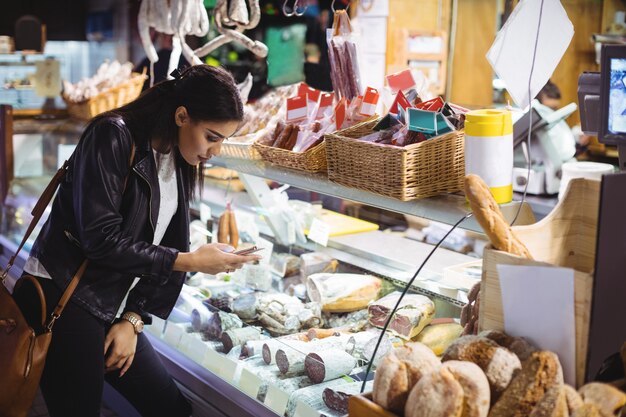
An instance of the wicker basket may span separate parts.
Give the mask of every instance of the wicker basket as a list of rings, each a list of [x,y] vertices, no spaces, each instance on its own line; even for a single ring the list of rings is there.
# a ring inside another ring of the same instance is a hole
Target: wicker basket
[[[327,167],[326,152],[326,146],[324,142],[304,152],[295,152],[279,148],[268,146],[255,142],[253,146],[265,161],[281,166],[311,172],[319,172],[326,171]]]
[[[236,142],[224,141],[221,146],[220,156],[228,158],[244,159],[253,160],[260,160],[261,157],[257,150],[253,146],[253,142]],[[256,136],[256,134],[245,135],[248,136]]]
[[[95,96],[80,102],[76,102],[69,100],[64,94],[63,97],[69,114],[77,119],[88,120],[99,114],[122,106],[136,99],[140,94],[146,77],[145,70],[141,73],[133,73],[133,76],[127,81],[107,90],[103,91]]]
[[[442,135],[417,144],[399,147],[355,140],[371,133],[377,120],[363,123],[330,135],[326,135],[325,139],[327,154],[329,179],[343,185],[373,192],[382,195],[405,201],[415,199],[429,197],[444,193],[461,191],[465,172],[464,155],[464,135],[461,130]]]

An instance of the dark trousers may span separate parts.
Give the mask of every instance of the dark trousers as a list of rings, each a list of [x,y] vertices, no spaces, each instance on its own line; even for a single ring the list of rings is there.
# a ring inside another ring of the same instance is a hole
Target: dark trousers
[[[100,417],[103,386],[105,380],[129,401],[142,416],[188,417],[191,413],[191,406],[181,393],[144,334],[138,335],[136,352],[133,363],[125,375],[120,378],[118,370],[105,374],[104,340],[110,325],[90,314],[77,305],[70,302],[53,327],[53,336],[49,349],[40,385],[50,416],[55,417]],[[26,283],[15,290],[14,297],[28,321],[35,328],[41,319],[40,304],[31,284]],[[44,291],[49,315],[56,305],[62,293],[50,279],[38,279]]]

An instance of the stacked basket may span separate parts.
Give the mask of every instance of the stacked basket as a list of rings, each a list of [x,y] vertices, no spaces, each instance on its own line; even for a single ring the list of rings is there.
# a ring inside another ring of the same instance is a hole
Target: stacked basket
[[[378,120],[373,120],[356,125],[325,137],[329,179],[343,185],[398,199],[403,201],[434,196],[440,194],[461,191],[465,171],[464,154],[464,131],[455,131],[415,144],[400,147],[356,140],[371,133]]]
[[[97,115],[124,105],[134,100],[140,95],[146,77],[144,69],[144,73],[133,73],[131,78],[124,82],[106,90],[86,100],[78,102],[70,100],[67,96],[63,95],[67,108],[69,114],[73,117],[84,120],[88,120]]]

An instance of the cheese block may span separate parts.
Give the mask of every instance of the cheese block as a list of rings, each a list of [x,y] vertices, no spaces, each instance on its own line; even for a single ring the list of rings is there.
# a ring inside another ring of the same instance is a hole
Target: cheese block
[[[381,288],[381,279],[370,275],[319,273],[308,276],[306,284],[308,296],[312,301],[317,302],[321,305],[322,311],[334,313],[340,313],[357,311],[366,308],[370,302],[376,299]]]
[[[422,295],[416,294],[406,294],[402,300],[388,328],[392,333],[404,339],[411,339],[420,333],[433,319],[435,312],[435,307],[433,302],[428,298]],[[401,294],[400,292],[396,291],[369,305],[368,310],[370,324],[377,327],[383,328],[392,310],[395,306]]]

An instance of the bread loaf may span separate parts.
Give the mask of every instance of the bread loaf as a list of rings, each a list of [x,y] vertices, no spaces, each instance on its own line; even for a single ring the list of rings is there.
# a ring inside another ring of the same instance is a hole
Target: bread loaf
[[[611,417],[602,413],[595,405],[591,404],[585,404],[576,410],[570,417]]]
[[[515,235],[510,226],[502,214],[499,207],[485,182],[478,175],[469,175],[465,177],[465,193],[471,207],[474,216],[485,232],[494,248],[503,251],[527,258],[532,259],[531,254],[525,246]]]
[[[425,375],[438,369],[441,365],[440,361],[428,347],[419,343],[409,343],[392,351],[383,358],[377,368],[374,381],[373,392],[373,401],[386,409],[401,415],[404,409],[408,394],[416,383]]]
[[[308,276],[306,282],[307,292],[309,297],[312,301],[320,303],[322,311],[336,313],[357,311],[366,308],[370,302],[377,298],[381,287],[381,279],[370,275],[319,273]]]
[[[538,350],[533,346],[524,338],[510,336],[501,331],[493,330],[488,330],[480,333],[479,336],[482,336],[494,341],[499,345],[506,348],[518,356],[521,362],[525,361],[534,352]]]
[[[555,385],[547,391],[539,402],[534,408],[529,417],[569,417],[569,413],[567,403],[565,389],[564,385]]]
[[[593,382],[583,386],[578,390],[585,404],[590,404],[595,405],[604,415],[615,415],[626,403],[626,394],[611,385],[601,383]]]
[[[505,348],[502,347],[493,341],[484,337],[470,335],[462,337],[453,342],[443,354],[442,359],[445,362],[451,360],[469,361],[477,364],[484,372],[489,382],[491,393],[492,401],[496,400],[499,396],[508,386],[514,376],[521,368],[521,364],[517,356]]]
[[[456,323],[447,323],[443,324],[439,324],[426,326],[414,339],[414,341],[422,343],[429,347],[437,355],[442,355],[445,350],[458,338],[463,330],[462,326]]]
[[[583,406],[583,400],[579,393],[571,386],[566,384],[564,387],[569,414],[571,415],[579,408]]]
[[[449,361],[442,364],[442,369],[448,370],[460,384],[463,390],[464,397],[463,406],[462,417],[487,417],[489,411],[490,401],[490,389],[488,381],[483,371],[475,364],[471,362],[455,361]]]
[[[454,377],[449,370],[441,368],[439,370],[426,375],[415,385],[411,391],[406,404],[404,417],[461,417],[463,412],[464,394],[462,386]]]
[[[530,358],[524,362],[523,368],[515,377],[492,408],[489,415],[491,417],[527,417],[542,399],[548,390],[555,386],[561,386],[563,383],[563,376],[561,366],[557,357],[554,353],[546,351],[540,351],[532,354]]]

